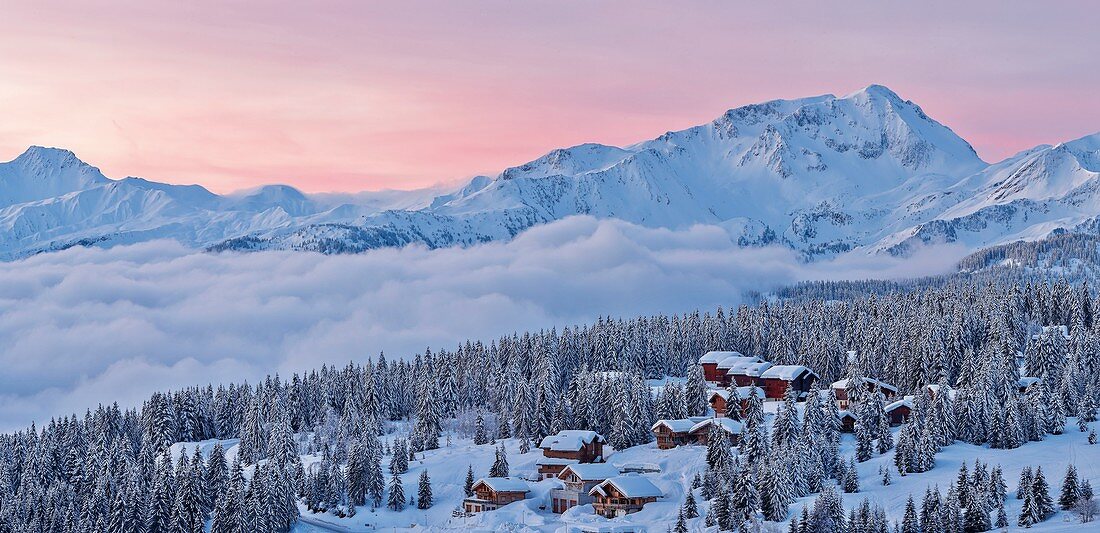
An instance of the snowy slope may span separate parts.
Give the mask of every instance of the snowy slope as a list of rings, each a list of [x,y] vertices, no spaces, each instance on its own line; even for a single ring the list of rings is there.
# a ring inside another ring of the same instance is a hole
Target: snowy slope
[[[1042,238],[1055,229],[1094,232],[1100,230],[1100,204],[1096,200],[1100,162],[1100,134],[1053,146],[1040,146],[993,165],[983,162],[964,139],[885,87],[874,85],[841,97],[829,95],[761,103],[731,109],[713,121],[623,148],[591,143],[551,151],[538,159],[450,188],[346,194],[306,195],[290,187],[275,185],[222,197],[197,186],[165,185],[135,178],[111,180],[67,151],[34,147],[0,169],[0,257],[7,258],[79,244],[110,244],[169,237],[193,246],[219,250],[272,248],[346,252],[418,243],[431,247],[463,245],[510,238],[532,226],[579,214],[621,219],[650,227],[680,228],[696,224],[721,224],[740,245],[782,244],[802,252],[809,258],[852,251],[905,254],[926,243],[955,242],[974,248],[1015,240]]]

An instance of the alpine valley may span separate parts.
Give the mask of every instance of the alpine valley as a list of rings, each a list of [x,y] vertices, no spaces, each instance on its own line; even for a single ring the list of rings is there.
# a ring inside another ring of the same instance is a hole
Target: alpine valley
[[[208,250],[286,249],[346,253],[417,243],[433,248],[509,239],[530,227],[579,214],[618,219],[649,227],[682,228],[697,224],[721,225],[740,246],[784,245],[798,251],[808,260],[845,253],[908,255],[921,245],[956,242],[972,250],[1021,240],[1032,241],[1060,233],[1100,233],[1100,133],[1059,144],[1038,146],[996,163],[983,162],[968,142],[886,87],[875,85],[842,97],[829,95],[748,105],[727,111],[713,121],[625,147],[589,143],[560,149],[492,176],[477,176],[460,188],[307,195],[281,184],[229,195],[217,195],[198,185],[171,185],[138,178],[110,179],[65,149],[34,147],[0,167],[0,258],[8,260],[78,245],[106,246],[165,238]]]

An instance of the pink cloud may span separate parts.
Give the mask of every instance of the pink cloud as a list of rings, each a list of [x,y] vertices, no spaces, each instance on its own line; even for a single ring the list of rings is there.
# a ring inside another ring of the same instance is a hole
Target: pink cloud
[[[202,182],[219,192],[269,182],[288,182],[309,191],[421,186],[523,162],[554,147],[588,141],[626,144],[709,120],[730,107],[773,98],[847,92],[873,82],[887,84],[972,141],[984,159],[996,160],[1033,145],[1070,139],[1100,129],[1100,106],[1093,94],[1100,77],[1093,55],[1100,41],[1093,29],[1100,17],[1088,2],[1010,6],[994,2],[897,4],[860,2],[840,8],[823,4],[793,5],[702,2],[678,6],[660,2],[315,2],[135,2],[93,3],[51,0],[5,6],[6,31],[0,34],[0,102],[6,117],[0,124],[0,157],[13,156],[30,144],[63,145],[117,177],[133,174],[173,182]]]

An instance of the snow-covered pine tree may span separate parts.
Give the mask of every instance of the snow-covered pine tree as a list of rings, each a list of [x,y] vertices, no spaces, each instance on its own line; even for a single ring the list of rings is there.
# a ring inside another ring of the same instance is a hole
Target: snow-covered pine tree
[[[389,486],[388,503],[388,507],[392,510],[399,512],[403,510],[406,503],[403,485],[398,474],[394,473],[391,478]]]
[[[417,504],[417,509],[427,509],[431,507],[433,503],[433,499],[430,478],[427,470],[422,470],[420,474],[418,483]]]
[[[496,452],[496,457],[494,462],[489,471],[489,477],[509,477],[509,466],[507,458],[507,454],[504,448],[504,444],[501,443]]]
[[[1078,502],[1080,495],[1079,483],[1077,473],[1075,466],[1071,463],[1067,468],[1064,478],[1060,497],[1058,501],[1059,505],[1062,510],[1072,510]]]

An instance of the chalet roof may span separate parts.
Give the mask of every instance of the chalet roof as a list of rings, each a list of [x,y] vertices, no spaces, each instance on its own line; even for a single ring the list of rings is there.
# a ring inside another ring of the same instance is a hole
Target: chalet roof
[[[695,424],[708,418],[704,417],[692,417],[694,418],[680,419],[670,419],[672,420],[663,419],[659,420],[652,425],[651,431],[655,431],[658,427],[663,425],[673,432],[678,433],[685,433],[690,431]]]
[[[745,356],[738,354],[738,355],[727,357],[718,362],[717,368],[725,369],[729,369],[750,364],[762,362],[763,360],[758,357],[752,356]]]
[[[758,361],[747,361],[734,364],[727,372],[727,375],[741,375],[754,377],[758,377],[764,372],[773,366],[773,364],[769,362],[757,360]]]
[[[1037,377],[1032,377],[1021,377],[1018,382],[1018,386],[1022,388],[1027,388],[1041,381],[1041,378]]]
[[[589,494],[594,495],[608,496],[608,489],[612,486],[625,497],[632,498],[661,497],[664,493],[647,478],[637,474],[626,474],[607,479],[599,484],[592,488]]]
[[[861,377],[860,379],[862,383],[872,385],[882,389],[888,390],[895,393],[897,392],[897,388],[890,384],[873,378]],[[831,387],[834,389],[848,389],[850,379],[846,378],[832,383]]]
[[[583,481],[602,481],[620,474],[619,468],[609,463],[585,463],[569,465],[557,476],[564,479],[568,475],[567,472],[571,472]]]
[[[739,352],[733,351],[710,351],[701,356],[698,362],[701,364],[708,363],[718,363],[727,358],[732,357],[739,357],[743,355]]]
[[[765,392],[762,388],[754,386],[745,386],[741,387],[736,387],[734,390],[738,399],[743,400],[750,398],[752,390],[756,389],[758,397],[763,398],[766,396]],[[715,389],[708,391],[707,397],[708,401],[712,400],[715,395],[719,396],[724,400],[728,401],[730,398],[730,390],[726,389]]]
[[[805,373],[815,376],[817,375],[807,367],[802,365],[777,365],[769,368],[760,375],[761,378],[768,379],[778,379],[786,381],[790,381],[796,379]]]
[[[888,413],[893,411],[901,407],[912,409],[912,396],[908,396],[900,400],[896,401],[886,405],[884,410]]]
[[[839,418],[843,419],[846,418],[850,418],[854,420],[856,418],[854,414],[847,410],[840,410],[839,413]]]
[[[602,443],[607,441],[603,437],[594,431],[580,430],[562,430],[558,434],[545,437],[541,442],[539,448],[557,451],[577,451],[596,440]]]
[[[709,426],[716,425],[728,433],[738,435],[742,433],[743,426],[741,422],[729,418],[721,417],[711,418],[696,423],[690,430],[691,433],[704,430],[709,430]]]
[[[475,489],[481,485],[485,485],[495,492],[530,492],[529,487],[525,481],[519,478],[511,477],[490,477],[480,479],[471,487]]]

